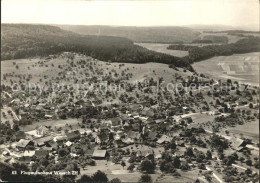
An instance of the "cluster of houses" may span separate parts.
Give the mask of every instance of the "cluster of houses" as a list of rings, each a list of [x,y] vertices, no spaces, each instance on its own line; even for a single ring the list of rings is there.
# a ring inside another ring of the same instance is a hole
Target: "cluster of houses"
[[[59,155],[59,150],[63,148],[68,149],[70,156],[74,157],[86,155],[94,159],[108,159],[114,149],[122,149],[137,145],[146,146],[150,148],[130,149],[140,157],[146,157],[153,154],[156,159],[161,159],[163,150],[158,150],[158,148],[163,148],[173,140],[181,150],[175,152],[175,156],[184,157],[185,148],[191,144],[191,136],[198,136],[202,135],[207,136],[202,124],[194,123],[192,118],[186,114],[207,112],[211,111],[213,115],[219,115],[227,112],[223,106],[219,104],[209,104],[201,93],[185,94],[181,96],[174,96],[164,89],[158,95],[155,84],[152,83],[144,88],[140,87],[148,81],[139,82],[137,86],[117,77],[107,76],[108,79],[103,79],[101,70],[96,70],[97,74],[90,79],[96,78],[109,82],[116,82],[120,81],[126,84],[126,91],[117,91],[115,95],[108,92],[104,95],[100,95],[100,91],[89,91],[86,96],[83,91],[79,91],[78,96],[73,96],[73,92],[66,89],[59,92],[55,93],[55,100],[51,98],[52,92],[47,92],[38,96],[26,97],[25,93],[21,91],[14,93],[5,99],[5,105],[12,107],[14,111],[19,108],[18,120],[14,123],[25,126],[36,121],[60,120],[65,118],[68,122],[71,118],[87,119],[72,127],[60,127],[40,125],[35,129],[26,132],[19,130],[14,134],[15,138],[15,142],[1,145],[1,161],[12,164],[18,161],[28,164],[32,164],[36,158],[40,159],[49,156],[54,156],[57,162]],[[229,139],[231,146],[234,151],[242,151],[246,144],[242,139],[236,138]],[[229,101],[220,100],[221,103],[228,104],[226,108],[231,109],[238,105],[247,105],[248,99],[238,101],[231,97]],[[94,70],[99,67],[89,64],[90,70]],[[72,75],[71,78],[65,79],[75,81],[76,76]],[[65,68],[59,75],[65,75]],[[220,85],[215,85],[217,93]],[[118,101],[113,104],[113,100]],[[104,101],[109,102],[104,104]]]

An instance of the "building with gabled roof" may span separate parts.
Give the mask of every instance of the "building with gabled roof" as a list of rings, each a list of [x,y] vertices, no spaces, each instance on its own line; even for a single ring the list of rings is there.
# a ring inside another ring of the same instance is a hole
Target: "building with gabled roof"
[[[34,144],[31,140],[21,139],[20,139],[18,143],[16,145],[17,148],[21,150],[25,150],[25,148],[29,145],[34,145]]]
[[[94,150],[93,155],[92,153],[92,158],[97,159],[102,159],[106,158],[107,155],[107,151],[105,150]]]

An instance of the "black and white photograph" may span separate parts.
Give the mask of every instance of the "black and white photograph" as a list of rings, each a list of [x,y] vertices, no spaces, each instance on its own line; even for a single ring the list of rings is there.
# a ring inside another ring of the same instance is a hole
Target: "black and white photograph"
[[[76,183],[122,183],[127,182],[152,183],[218,183],[259,182],[259,112],[260,28],[260,0],[1,0],[1,67],[0,164],[0,182],[53,182]]]

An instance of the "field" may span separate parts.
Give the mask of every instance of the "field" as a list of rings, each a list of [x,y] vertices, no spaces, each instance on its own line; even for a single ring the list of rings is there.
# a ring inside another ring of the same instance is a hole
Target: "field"
[[[199,62],[197,62],[192,65],[195,70],[199,73],[204,73],[209,75],[214,78],[219,79],[231,79],[258,86],[259,84],[259,52],[253,52],[255,53],[240,54],[236,54],[229,56],[222,56],[214,57],[210,59]]]
[[[28,132],[26,131],[31,131],[42,125],[45,126],[51,126],[52,129],[61,127],[62,128],[66,126],[67,123],[68,125],[68,126],[72,125],[72,129],[74,128],[78,128],[78,123],[81,123],[81,121],[76,119],[68,119],[64,120],[58,119],[60,120],[46,120],[44,121],[42,120],[38,122],[34,122],[30,125],[23,126],[19,127],[21,128],[21,131]]]
[[[166,48],[170,45],[169,44],[165,44],[153,43],[134,43],[136,44],[143,47],[147,48],[147,49],[163,53],[168,54],[173,56],[182,57],[186,56],[188,55],[188,51],[176,50],[169,50]]]
[[[48,78],[47,80],[57,77],[60,70],[58,67],[60,65],[65,65],[67,64],[65,59],[59,57],[51,60],[46,60],[38,58],[30,59],[22,59],[3,61],[1,63],[1,77],[2,83],[6,83],[10,84],[9,80],[3,80],[3,75],[7,73],[14,73],[23,75],[26,74],[31,74],[32,76],[31,83],[37,83],[41,78],[43,83],[45,81],[44,76]],[[191,72],[187,71],[182,73],[183,69],[179,67],[179,71],[169,68],[168,64],[152,63],[138,64],[124,63],[121,68],[118,66],[123,64],[119,63],[108,63],[96,60],[95,62],[99,68],[104,70],[103,74],[107,74],[113,70],[114,70],[118,73],[121,73],[122,69],[128,69],[128,72],[133,74],[133,77],[129,79],[129,82],[143,81],[145,79],[151,77],[163,77],[165,82],[170,82],[174,79],[173,77],[176,73],[184,77],[190,76]],[[75,73],[77,77],[82,77],[80,73],[80,68]],[[75,58],[75,61],[82,59],[89,58],[84,56],[83,57]],[[19,81],[19,77],[15,77],[11,80],[15,81]],[[40,61],[44,61],[43,65],[36,64]],[[20,68],[16,69],[16,64]],[[95,61],[92,58],[91,61]]]
[[[227,130],[228,130],[232,133],[237,135],[239,138],[241,135],[241,133],[243,137],[251,139],[254,141],[259,143],[259,121],[257,120],[254,121],[245,123],[246,124],[240,125],[235,126],[237,127],[227,128]]]
[[[126,167],[123,168],[120,164],[115,164],[110,161],[102,160],[96,160],[96,166],[88,166],[87,170],[85,170],[81,169],[80,172],[82,176],[84,174],[91,175],[94,173],[98,170],[104,171],[110,180],[114,178],[118,178],[123,182],[138,182],[139,178],[141,177],[142,173],[137,171],[131,172],[127,170],[126,170],[129,165],[128,160],[128,158],[123,158],[123,159],[126,163]],[[181,172],[182,176],[178,177],[176,177],[169,175],[162,175],[161,171],[158,169],[156,169],[154,174],[149,174],[152,178],[154,183],[155,182],[178,182],[182,183],[187,182],[194,182],[197,178],[199,173],[198,170],[192,170],[188,172]]]

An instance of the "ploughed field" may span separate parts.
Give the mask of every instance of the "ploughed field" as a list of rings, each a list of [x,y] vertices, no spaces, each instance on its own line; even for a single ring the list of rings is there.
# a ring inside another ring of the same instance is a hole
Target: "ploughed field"
[[[219,79],[230,79],[258,86],[259,84],[259,52],[253,52],[255,53],[240,54],[236,54],[229,56],[219,56],[215,57],[202,61],[194,63],[192,66],[198,73],[204,73],[209,75],[214,78]]]

